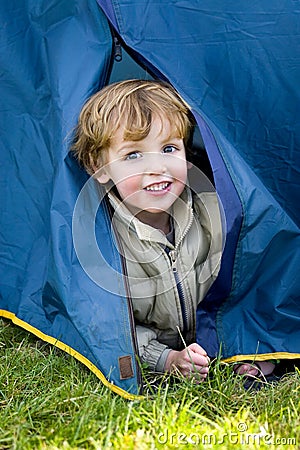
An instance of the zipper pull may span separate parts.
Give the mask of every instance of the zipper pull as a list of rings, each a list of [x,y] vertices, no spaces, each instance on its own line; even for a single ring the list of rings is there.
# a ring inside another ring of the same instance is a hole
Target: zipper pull
[[[174,273],[177,272],[176,263],[176,259],[177,257],[176,252],[175,250],[171,250],[169,253],[169,255],[171,262],[171,266],[172,270]]]
[[[117,36],[115,36],[113,37],[114,45],[114,58],[116,62],[121,62],[122,60],[122,47],[119,40]]]

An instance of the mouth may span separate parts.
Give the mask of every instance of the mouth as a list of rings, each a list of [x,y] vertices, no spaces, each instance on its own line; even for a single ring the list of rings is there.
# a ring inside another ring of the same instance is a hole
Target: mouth
[[[167,190],[170,187],[171,183],[172,182],[162,182],[158,183],[154,183],[144,188],[146,191],[155,192],[159,192]]]

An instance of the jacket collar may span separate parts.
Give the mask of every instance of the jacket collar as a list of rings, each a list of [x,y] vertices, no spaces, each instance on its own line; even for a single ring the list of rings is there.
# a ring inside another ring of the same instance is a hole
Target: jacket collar
[[[157,242],[170,247],[174,247],[167,239],[165,235],[161,230],[153,228],[149,225],[145,224],[132,214],[125,205],[111,189],[108,193],[109,200],[114,209],[116,215],[116,219],[120,221],[136,233],[139,239],[151,242]],[[180,197],[173,203],[171,214],[173,218],[175,233],[175,245],[179,242],[184,233],[185,230],[189,225],[193,217],[192,198],[191,190],[187,187],[186,187]]]

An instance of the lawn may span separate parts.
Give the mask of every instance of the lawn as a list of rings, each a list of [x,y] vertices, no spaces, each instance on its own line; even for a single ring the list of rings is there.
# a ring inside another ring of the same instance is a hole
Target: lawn
[[[57,349],[40,341],[8,321],[0,319],[0,449],[60,449],[164,449],[169,448],[198,449],[281,449],[300,448],[300,395],[300,374],[298,370],[284,376],[280,383],[265,386],[259,392],[245,391],[241,376],[233,376],[231,367],[215,362],[208,380],[200,384],[173,377],[157,377],[145,375],[145,391],[143,400],[129,401],[113,393],[106,387],[78,361]]]

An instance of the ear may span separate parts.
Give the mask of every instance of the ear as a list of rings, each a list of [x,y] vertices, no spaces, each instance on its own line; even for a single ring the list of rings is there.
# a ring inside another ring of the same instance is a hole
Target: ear
[[[104,165],[103,166],[103,161],[101,157],[99,155],[97,163],[96,161],[95,163],[95,158],[94,160],[90,154],[89,159],[89,160],[91,171],[90,173],[93,177],[95,179],[101,184],[106,184],[110,180],[110,176],[107,172]]]
[[[188,170],[192,168],[193,166],[193,164],[189,161],[187,161],[187,168]]]
[[[110,176],[104,168],[99,168],[101,169],[96,170],[93,176],[100,184],[105,184],[109,182],[111,178],[110,177]]]

